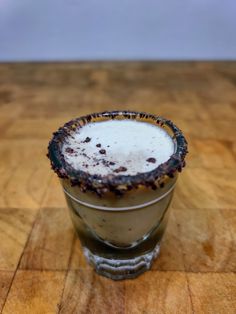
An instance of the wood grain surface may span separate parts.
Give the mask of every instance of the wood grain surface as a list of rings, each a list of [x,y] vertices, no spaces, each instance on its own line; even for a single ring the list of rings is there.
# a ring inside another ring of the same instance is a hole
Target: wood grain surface
[[[88,63],[0,64],[0,248],[0,311],[11,314],[78,313],[159,313],[185,313],[230,314],[236,313],[236,118],[236,63],[232,62],[96,62]],[[151,270],[134,280],[115,282],[97,275],[85,261],[79,241],[75,235],[57,177],[50,170],[49,162],[45,156],[48,142],[53,131],[70,119],[87,113],[115,109],[129,109],[145,111],[164,116],[173,120],[184,132],[188,140],[190,153],[187,159],[187,167],[180,176],[173,201],[169,224],[163,240],[160,257],[156,260]]]

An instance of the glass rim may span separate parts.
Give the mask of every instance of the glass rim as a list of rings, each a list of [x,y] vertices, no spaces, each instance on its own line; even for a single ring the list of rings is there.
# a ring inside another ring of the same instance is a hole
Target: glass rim
[[[173,177],[176,171],[180,172],[185,165],[185,157],[187,153],[187,142],[180,129],[171,121],[159,116],[143,112],[130,111],[124,110],[117,111],[108,111],[90,114],[76,118],[66,123],[55,132],[48,146],[48,153],[47,155],[51,162],[52,169],[56,172],[59,177],[63,179],[69,179],[72,186],[76,185],[80,187],[83,192],[87,190],[96,192],[98,195],[102,195],[107,192],[113,192],[118,195],[122,195],[126,191],[143,186],[150,187],[155,189],[164,185],[166,178]],[[67,163],[62,153],[62,147],[66,138],[72,135],[77,129],[81,128],[87,123],[103,121],[114,119],[131,119],[143,122],[151,123],[163,128],[170,133],[172,139],[175,143],[176,147],[175,151],[166,162],[162,163],[152,170],[144,173],[138,173],[134,175],[109,175],[103,176],[89,173],[79,169],[74,169],[71,165]]]

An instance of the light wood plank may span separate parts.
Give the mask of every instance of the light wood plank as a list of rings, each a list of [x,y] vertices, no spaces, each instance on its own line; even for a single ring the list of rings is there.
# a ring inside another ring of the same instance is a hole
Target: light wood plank
[[[32,228],[36,215],[35,211],[24,209],[0,208],[0,237],[1,241],[0,260],[0,270],[15,270],[18,264],[20,259]]]
[[[236,159],[232,150],[234,143],[233,141],[220,140],[214,139],[215,140],[189,138],[189,155],[187,155],[187,168],[220,168],[218,169],[225,168],[236,168]]]
[[[148,313],[152,314],[161,313],[177,313],[181,314],[184,313],[192,313],[192,309],[186,277],[185,273],[177,272],[159,272],[148,272],[144,274],[137,280],[129,280],[125,282],[125,301],[126,313],[138,314],[139,313]]]
[[[218,273],[206,274],[197,274],[187,274],[192,298],[194,313],[205,313],[234,314],[236,307],[236,274],[232,273],[224,274]]]
[[[12,140],[16,139],[25,140],[42,140],[40,144],[46,153],[49,140],[51,139],[53,133],[66,122],[65,117],[63,118],[46,118],[42,119],[42,118],[29,119],[23,118],[17,119],[14,123],[10,124],[3,134],[1,134],[1,138]]]
[[[12,271],[0,271],[0,313],[3,307],[9,290],[14,274],[14,272]]]
[[[200,209],[205,208],[209,209],[218,208],[224,208],[235,209],[236,181],[236,169],[210,169],[206,168],[198,169],[191,169],[186,167],[179,177],[172,205],[173,207],[178,209],[185,208],[192,208]]]
[[[235,230],[236,223],[235,216],[235,210],[203,209],[189,209],[187,210],[174,210],[175,214],[175,221],[178,226],[178,230],[177,234],[180,242],[180,247],[184,260],[185,271],[190,272],[231,272],[236,270],[236,250],[235,252],[236,240],[233,230]]]
[[[42,205],[43,207],[54,208],[63,207],[67,208],[67,206],[63,190],[59,180],[56,174],[52,174],[51,179],[48,186],[47,191],[45,194],[45,197],[43,198]]]
[[[229,255],[228,262],[224,264],[224,269],[229,269],[236,273],[236,232],[235,234],[236,226],[236,218],[235,211],[233,210],[227,209],[224,209],[220,210],[221,215],[223,218],[225,222],[228,227],[228,233],[230,234],[231,238],[231,240],[227,245],[231,246],[230,254]]]
[[[154,262],[151,270],[174,271],[184,271],[185,269],[183,251],[179,229],[180,220],[178,216],[178,212],[171,208],[170,211],[169,219],[165,233],[162,240],[160,250],[160,254]]]
[[[0,187],[0,207],[6,207],[6,206],[18,208],[38,209],[48,185],[51,174],[48,161],[46,157],[46,147],[44,142],[32,140],[28,141],[22,140],[15,140],[9,141],[5,140],[1,140],[0,145],[0,152],[1,156],[0,171],[1,176]]]
[[[83,253],[82,246],[80,242],[79,238],[76,233],[76,238],[73,246],[72,249],[71,261],[70,262],[69,269],[74,270],[86,269],[91,270],[92,268],[87,261]]]
[[[210,119],[206,121],[203,121],[199,119],[191,119],[193,120],[182,119],[180,115],[175,117],[173,120],[178,127],[183,131],[187,139],[193,138],[198,139],[219,140],[226,141],[230,141],[235,142],[236,127],[236,123],[227,120],[221,119],[214,120]],[[235,116],[232,117],[235,119]]]
[[[60,313],[67,313],[65,314],[74,313],[99,313],[104,314],[108,313],[121,314],[125,313],[124,308],[124,282],[115,282],[103,277],[99,276],[92,271],[88,270],[80,270],[76,271],[69,271],[66,280],[65,288],[64,292],[60,306]]]
[[[40,210],[33,231],[25,248],[19,267],[20,269],[43,270],[66,270],[68,266],[72,245],[73,243],[74,231],[67,209],[56,208],[44,208]]]
[[[64,272],[57,272],[25,271],[19,270],[16,274],[4,308],[3,309],[3,314],[23,314],[21,313],[27,314],[58,313],[58,305],[59,304],[63,288],[65,275]]]

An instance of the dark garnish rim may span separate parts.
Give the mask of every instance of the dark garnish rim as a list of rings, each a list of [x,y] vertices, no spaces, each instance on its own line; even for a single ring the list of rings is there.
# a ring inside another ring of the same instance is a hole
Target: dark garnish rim
[[[139,186],[146,186],[155,189],[159,186],[163,186],[163,181],[166,176],[173,178],[176,171],[180,172],[185,165],[185,161],[184,160],[187,153],[187,142],[180,129],[171,121],[159,116],[142,112],[128,111],[125,110],[121,111],[108,111],[86,115],[70,121],[63,126],[59,128],[57,132],[53,133],[53,137],[49,143],[47,155],[51,162],[52,169],[56,172],[59,177],[63,179],[69,179],[72,186],[78,185],[82,191],[90,190],[96,192],[99,196],[109,191],[114,192],[117,194],[123,194],[125,191],[130,190]],[[64,156],[61,151],[61,148],[66,138],[72,135],[75,130],[81,128],[87,123],[114,119],[131,119],[140,121],[151,120],[159,126],[163,127],[166,126],[174,133],[172,137],[175,141],[176,145],[176,150],[166,162],[161,164],[151,171],[134,175],[127,175],[123,174],[119,175],[114,175],[110,174],[105,176],[97,175],[92,175],[82,170],[77,170],[75,169],[65,161]]]

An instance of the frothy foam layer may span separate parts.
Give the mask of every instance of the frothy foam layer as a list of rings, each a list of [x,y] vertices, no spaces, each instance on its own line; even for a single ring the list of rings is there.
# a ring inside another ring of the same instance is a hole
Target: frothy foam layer
[[[107,121],[90,123],[77,130],[71,137],[68,137],[66,142],[62,148],[62,152],[67,163],[77,170],[82,170],[91,174],[106,175],[110,174],[117,175],[134,175],[138,173],[144,173],[152,170],[169,159],[174,152],[174,142],[167,132],[159,126],[143,122],[128,120],[111,120]]]

